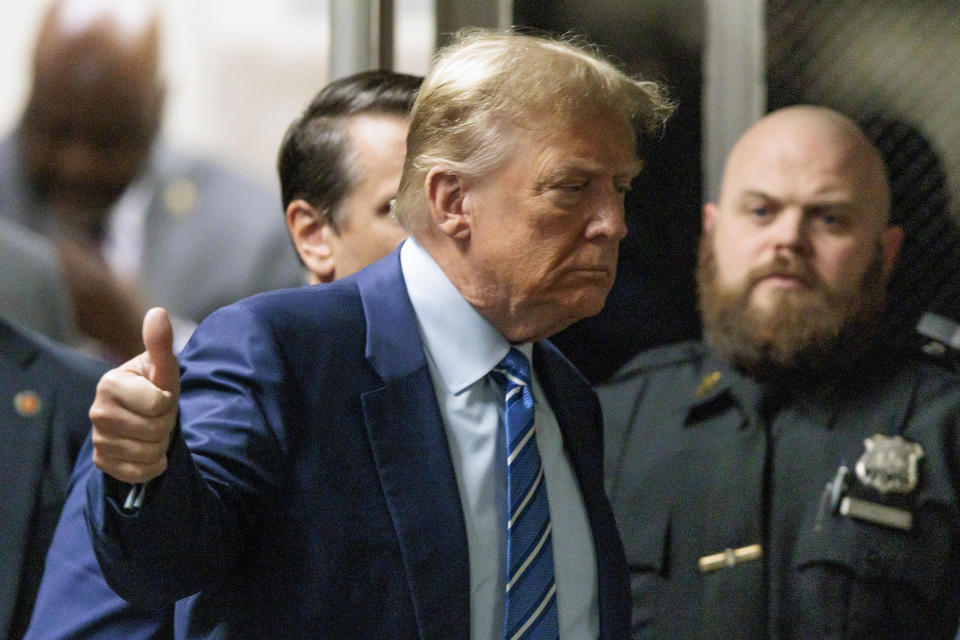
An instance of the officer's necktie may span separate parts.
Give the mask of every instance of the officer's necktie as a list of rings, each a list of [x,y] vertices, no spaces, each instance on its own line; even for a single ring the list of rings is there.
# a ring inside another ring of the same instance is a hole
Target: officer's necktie
[[[558,637],[558,617],[549,507],[542,463],[536,443],[534,424],[534,403],[529,362],[524,354],[512,347],[508,354],[493,370],[494,377],[502,384],[506,401],[504,417],[507,448],[507,473],[508,479],[507,502],[507,553],[504,639],[509,640],[529,640],[554,639]]]

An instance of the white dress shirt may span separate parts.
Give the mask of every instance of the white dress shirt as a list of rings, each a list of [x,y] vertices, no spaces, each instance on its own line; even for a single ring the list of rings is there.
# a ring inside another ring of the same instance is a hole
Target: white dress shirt
[[[501,388],[489,374],[512,347],[503,336],[465,300],[428,253],[411,236],[401,248],[401,268],[417,320],[452,457],[466,525],[470,569],[471,639],[486,640],[503,637],[506,548],[506,458],[502,418],[504,401]],[[553,412],[534,372],[532,384],[535,401],[536,440],[544,467],[551,517],[560,635],[564,639],[596,639],[599,633],[597,570],[592,534],[578,483],[563,448],[562,437]],[[532,344],[514,345],[532,361]]]

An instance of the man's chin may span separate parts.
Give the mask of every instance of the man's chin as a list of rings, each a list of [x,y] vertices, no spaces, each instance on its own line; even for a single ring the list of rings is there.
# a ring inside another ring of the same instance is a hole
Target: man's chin
[[[554,333],[580,320],[596,315],[601,312],[605,304],[610,287],[592,287],[588,290],[580,289],[577,293],[559,304],[549,304],[544,316],[557,325],[550,333]]]
[[[607,298],[612,288],[612,279],[608,279],[604,281],[598,280],[596,284],[581,291],[574,305],[577,315],[583,318],[598,314],[603,308]]]

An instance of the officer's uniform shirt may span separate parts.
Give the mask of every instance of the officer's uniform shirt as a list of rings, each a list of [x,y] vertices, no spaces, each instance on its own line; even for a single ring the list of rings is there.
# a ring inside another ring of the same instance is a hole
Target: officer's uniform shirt
[[[641,354],[598,391],[604,411],[608,489],[632,571],[635,637],[744,639],[781,638],[953,638],[960,609],[960,558],[958,492],[960,488],[960,445],[957,441],[960,407],[960,378],[929,363],[912,363],[897,370],[879,361],[862,367],[860,376],[823,394],[813,391],[814,383],[775,394],[723,364],[711,351],[698,344],[688,343]],[[865,466],[895,476],[916,468],[916,483],[901,482],[901,491],[880,491],[855,471],[870,442],[884,444],[897,434],[906,439],[902,448]],[[839,513],[843,497],[858,506],[882,513],[871,520]],[[827,488],[842,465],[848,469],[843,491],[834,496]],[[913,463],[902,453],[915,445],[923,450]],[[904,517],[913,519],[908,529],[901,528]]]

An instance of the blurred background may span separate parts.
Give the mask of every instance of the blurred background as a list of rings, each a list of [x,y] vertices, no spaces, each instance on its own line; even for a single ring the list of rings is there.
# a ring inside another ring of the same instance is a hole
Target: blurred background
[[[167,97],[162,136],[174,146],[215,157],[266,181],[275,182],[275,154],[285,128],[330,78],[332,1],[326,0],[158,0],[162,17],[162,51]],[[37,29],[48,0],[25,0],[0,4],[0,129],[9,131],[19,117],[29,86],[30,57]],[[397,68],[416,73],[426,72],[433,51],[432,0],[398,0],[395,4],[400,33],[418,36],[398,41]]]
[[[275,152],[285,127],[325,82],[365,68],[385,67],[411,73],[425,74],[436,45],[458,27],[519,25],[535,30],[583,35],[632,70],[667,83],[679,108],[660,139],[641,141],[650,159],[628,200],[630,234],[623,245],[618,282],[603,314],[566,330],[557,340],[592,380],[602,380],[639,349],[698,334],[692,275],[702,202],[715,195],[724,156],[740,133],[767,110],[799,102],[817,102],[840,110],[861,122],[883,151],[891,171],[896,219],[909,231],[903,262],[891,285],[895,298],[910,299],[911,305],[892,310],[891,321],[910,326],[922,306],[956,318],[960,309],[960,249],[957,231],[960,170],[960,2],[952,0],[480,0],[162,0],[164,62],[168,93],[162,136],[176,146],[210,156],[273,185]],[[10,130],[19,117],[28,87],[30,50],[46,0],[24,0],[0,5],[0,129]]]

